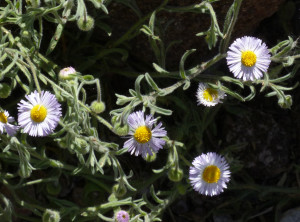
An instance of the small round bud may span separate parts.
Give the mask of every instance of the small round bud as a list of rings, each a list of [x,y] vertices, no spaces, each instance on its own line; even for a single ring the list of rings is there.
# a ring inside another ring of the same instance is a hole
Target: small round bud
[[[62,148],[67,148],[67,145],[65,140],[60,140],[62,141],[58,141],[59,146]]]
[[[67,68],[62,68],[64,69],[60,70],[59,75],[59,79],[64,80],[69,80],[74,79],[74,75],[76,74],[76,70],[72,67],[65,67]]]
[[[149,155],[148,152],[145,159],[147,162],[151,162],[155,161],[157,156],[156,153],[153,152],[152,155]]]
[[[118,125],[114,126],[114,131],[117,135],[122,136],[124,136],[128,134],[129,130],[129,129],[128,125],[120,126],[121,125]]]
[[[286,109],[290,109],[292,105],[293,101],[291,95],[286,95],[285,98],[285,100],[279,100],[278,103],[280,107]]]
[[[177,188],[179,194],[184,195],[185,195],[187,190],[187,186],[182,184],[183,183],[178,183]]]
[[[87,15],[88,16],[81,16],[77,21],[78,28],[83,31],[90,31],[94,26],[94,20],[91,16]]]
[[[179,168],[174,167],[170,168],[168,172],[168,176],[169,180],[173,181],[174,182],[178,182],[182,180],[183,176],[183,171]]]
[[[117,212],[115,216],[115,221],[118,222],[128,222],[130,218],[128,213],[126,211],[122,210],[121,210]]]
[[[77,138],[75,138],[76,150],[82,154],[85,154],[89,152],[90,148],[86,140],[79,138],[75,137]]]
[[[58,211],[47,209],[44,213],[42,217],[42,221],[45,222],[59,222],[61,218],[60,217],[60,213]]]
[[[38,8],[40,5],[40,0],[26,0],[26,3],[30,6],[34,8]]]
[[[1,83],[3,84],[0,84],[0,98],[1,98],[3,99],[8,97],[8,95],[9,97],[11,93],[11,89],[9,85],[5,83]]]
[[[27,39],[29,39],[31,37],[31,33],[26,30],[22,30],[24,31],[21,31],[21,37]]]
[[[51,183],[47,183],[46,188],[47,192],[51,195],[56,196],[59,194],[61,190],[61,187],[58,182],[56,185],[56,183],[50,182]]]
[[[120,186],[119,184],[115,184],[112,189],[112,191],[115,195],[116,197],[120,197],[119,198],[124,196],[127,192],[127,190],[125,186],[123,185]]]
[[[100,101],[101,102],[93,101],[90,107],[91,107],[91,110],[97,114],[99,114],[103,112],[104,112],[106,107],[104,102]]]

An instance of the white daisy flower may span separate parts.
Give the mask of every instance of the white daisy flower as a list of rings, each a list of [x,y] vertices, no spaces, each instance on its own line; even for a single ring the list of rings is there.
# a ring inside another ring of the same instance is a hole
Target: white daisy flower
[[[4,111],[0,112],[0,129],[1,133],[4,133],[4,128],[5,130],[9,136],[14,136],[19,127],[11,124],[10,123],[14,121],[14,118],[9,116],[9,115],[8,111]]]
[[[147,153],[151,156],[159,150],[163,148],[165,141],[160,138],[166,136],[167,133],[162,126],[162,123],[160,123],[153,128],[153,125],[156,123],[157,119],[154,119],[152,115],[147,115],[145,120],[143,111],[138,111],[129,115],[127,121],[130,128],[129,135],[132,137],[124,143],[124,147],[128,147],[128,152],[135,153],[136,157],[141,154],[146,159]]]
[[[192,163],[192,166],[190,167],[189,176],[190,181],[194,189],[195,190],[202,194],[212,196],[217,195],[223,192],[223,188],[227,188],[226,182],[227,184],[230,179],[230,174],[229,167],[224,157],[221,156],[215,153],[209,152],[210,153],[199,155],[201,156],[196,157]]]
[[[271,61],[269,51],[265,43],[263,43],[259,38],[244,36],[246,37],[239,38],[234,41],[229,48],[226,59],[230,70],[234,75],[237,78],[243,79],[245,81],[259,79],[263,76],[263,72],[267,71]]]
[[[219,103],[222,103],[221,99],[225,99],[224,98],[226,95],[224,91],[217,89],[210,88],[207,83],[199,83],[198,89],[196,94],[198,105],[210,106],[214,106]]]
[[[31,136],[46,136],[53,132],[57,125],[61,116],[62,116],[61,109],[61,105],[57,101],[56,96],[47,91],[42,91],[40,94],[36,91],[35,91],[29,95],[25,96],[28,101],[23,100],[22,99],[18,105],[18,122],[24,133],[28,133]]]

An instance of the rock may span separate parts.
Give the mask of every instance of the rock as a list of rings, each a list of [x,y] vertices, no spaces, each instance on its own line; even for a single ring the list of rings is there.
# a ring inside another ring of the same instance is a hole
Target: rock
[[[205,31],[210,27],[210,15],[206,14],[189,13],[171,13],[162,11],[157,14],[156,24],[160,24],[164,33],[161,37],[166,46],[173,41],[183,41],[169,49],[167,56],[166,66],[168,70],[178,70],[179,62],[181,57],[186,50],[195,48],[198,51],[191,56],[195,60],[194,63],[200,63],[216,54],[217,47],[210,51],[204,40],[204,37],[199,37],[195,36],[197,33]],[[252,33],[262,20],[270,16],[277,11],[279,7],[285,0],[265,0],[263,5],[261,1],[251,0],[245,0],[242,4],[239,15],[239,18],[234,29],[231,42],[237,37],[247,35],[251,35]],[[113,3],[108,6],[110,19],[107,22],[112,26],[112,39],[117,39],[132,27],[139,19],[135,12],[122,4],[117,3]],[[132,57],[139,62],[144,62],[150,65],[154,62],[157,62],[153,52],[150,48],[148,37],[141,32],[138,36],[133,39],[130,44],[132,48],[130,51]],[[223,23],[227,12],[233,1],[231,0],[222,0],[212,4],[217,16],[220,28],[222,29]],[[142,17],[151,12],[161,4],[162,0],[152,0],[152,1],[138,0],[137,5],[140,10]],[[199,3],[199,1],[191,0],[170,0],[167,5],[176,7],[183,6],[187,6],[192,4]],[[166,26],[170,21],[171,23],[166,29]]]

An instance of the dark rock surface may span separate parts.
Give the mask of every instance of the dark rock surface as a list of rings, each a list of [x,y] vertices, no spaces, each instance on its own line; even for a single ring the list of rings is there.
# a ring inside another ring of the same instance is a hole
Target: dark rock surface
[[[190,13],[170,13],[162,11],[157,14],[156,24],[160,23],[161,30],[165,32],[159,36],[167,46],[170,42],[180,40],[181,43],[174,45],[169,51],[167,55],[166,67],[171,70],[176,70],[178,66],[181,57],[185,51],[193,48],[198,50],[193,56],[196,61],[201,62],[215,54],[217,48],[209,50],[204,40],[204,37],[197,37],[196,34],[207,30],[210,25],[210,15],[206,14]],[[262,20],[274,14],[285,0],[264,0],[263,2],[255,0],[244,0],[241,7],[238,21],[235,27],[232,39],[245,35],[251,35],[258,26]],[[133,10],[128,10],[127,6],[117,3],[113,3],[108,6],[109,12],[109,22],[113,30],[111,38],[116,39],[123,35],[127,30],[140,19]],[[142,33],[133,39],[131,54],[139,60],[148,63],[156,62],[154,54],[149,47],[149,43],[146,35]],[[233,1],[231,0],[222,0],[212,4],[217,15],[218,22],[221,29],[227,12]],[[136,2],[141,12],[142,17],[156,8],[161,4],[161,0],[140,0]],[[178,0],[170,0],[167,6],[181,7],[199,3],[199,1],[189,0],[180,1]],[[166,28],[167,22],[172,23]]]

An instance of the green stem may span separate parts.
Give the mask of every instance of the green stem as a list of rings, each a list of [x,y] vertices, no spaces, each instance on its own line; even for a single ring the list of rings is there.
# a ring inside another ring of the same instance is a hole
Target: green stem
[[[97,102],[100,103],[101,101],[101,91],[100,80],[99,79],[95,79],[98,81],[96,81],[97,91]]]
[[[194,73],[188,76],[189,80],[190,80],[196,77],[200,74],[205,70],[222,59],[227,55],[224,54],[218,54],[212,59],[207,62],[204,63],[200,65]],[[187,82],[186,81],[185,79],[180,81],[179,81],[171,86],[165,88],[160,91],[165,91],[164,95],[166,95],[170,94],[175,90]],[[149,96],[154,96],[154,97],[158,96],[159,92],[153,92],[149,94],[151,95]]]
[[[33,78],[37,89],[39,93],[41,93],[41,89],[39,83],[36,72],[36,70],[33,64],[29,58],[28,56],[26,57],[25,58],[29,65],[32,72]]]

